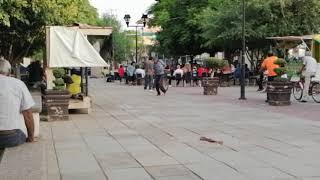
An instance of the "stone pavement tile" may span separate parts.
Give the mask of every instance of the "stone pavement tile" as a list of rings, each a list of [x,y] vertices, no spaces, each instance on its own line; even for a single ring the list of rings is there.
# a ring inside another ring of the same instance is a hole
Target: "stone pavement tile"
[[[93,172],[91,173],[63,173],[61,174],[62,180],[108,180],[106,176],[103,174],[99,172],[95,173]]]
[[[46,142],[39,141],[39,142],[24,144],[17,147],[7,148],[4,153],[2,160],[0,164],[0,179],[42,179],[47,177],[47,157],[46,159],[47,151]]]
[[[83,136],[88,147],[92,153],[96,155],[110,153],[118,153],[125,152],[125,151],[117,141],[110,137],[104,136],[85,135],[83,135]]]
[[[151,151],[154,150],[154,151],[158,150],[158,148],[144,138],[140,136],[134,136],[130,137],[119,137],[121,138],[115,137],[118,142],[129,152],[150,151],[151,149]]]
[[[179,164],[175,159],[162,152],[159,150],[150,150],[152,151],[148,151],[130,152],[130,153],[138,162],[144,166],[155,166],[170,165],[174,165]]]
[[[303,163],[300,164],[296,161],[292,161],[290,162],[283,162],[281,163],[274,167],[276,167],[285,172],[289,174],[293,175],[297,177],[319,177],[320,175],[319,166],[309,166],[303,165]]]
[[[106,154],[103,154],[105,155],[100,154],[96,156],[97,160],[98,160],[100,165],[105,171],[114,169],[118,169],[137,168],[142,166],[130,155],[131,154],[126,153],[110,153]]]
[[[57,151],[57,154],[60,171],[61,174],[71,174],[73,175],[79,173],[85,173],[83,174],[91,173],[102,174],[102,171],[99,166],[95,159],[91,153],[87,151],[75,149],[71,150],[67,150]]]
[[[55,144],[54,145],[57,150],[57,151],[68,150],[72,150],[76,149],[81,150],[86,150],[87,148],[86,144],[82,140],[78,139],[80,140],[61,140],[55,141]]]
[[[210,161],[211,159],[210,157],[204,154],[185,144],[177,142],[171,142],[159,148],[163,149],[162,150],[171,156],[179,162],[183,164],[190,163],[201,162],[206,161]]]
[[[203,179],[208,180],[222,180],[226,179],[235,180],[249,180],[244,175],[229,167],[219,162],[213,160],[210,162],[201,163],[187,164],[186,167],[188,168]]]
[[[99,126],[104,128],[105,129],[109,131],[110,130],[124,129],[128,129],[128,127],[126,126],[118,120],[117,120],[113,118],[111,119],[98,119],[96,120]]]
[[[198,176],[191,174],[189,175],[173,176],[159,177],[154,179],[157,180],[201,180]]]
[[[150,166],[144,167],[149,174],[151,174],[151,176],[156,178],[160,177],[169,176],[180,176],[192,174],[189,169],[188,169],[181,165],[170,165],[166,166]]]
[[[243,174],[250,179],[255,180],[272,180],[289,179],[293,179],[294,177],[278,170],[274,168],[243,168],[239,171]]]
[[[305,180],[320,180],[320,177],[304,177],[306,178],[303,177],[300,179]]]
[[[107,175],[109,180],[152,180],[151,176],[142,168],[129,168],[127,169],[120,169],[112,170],[108,171]]]
[[[129,129],[125,127],[126,128],[116,128],[108,130],[108,133],[112,136],[116,138],[116,139],[121,138],[135,137],[139,135],[139,133],[134,130],[130,129]]]
[[[99,125],[96,120],[93,119],[88,116],[88,119],[84,120],[74,120],[74,123],[76,127],[80,133],[93,133],[98,134],[96,133],[102,134],[106,134],[104,128]]]
[[[270,167],[271,165],[259,160],[257,160],[244,154],[245,153],[234,152],[236,151],[232,151],[228,152],[219,152],[211,153],[210,156],[217,160],[227,164],[238,170],[241,169],[245,168],[260,167]]]

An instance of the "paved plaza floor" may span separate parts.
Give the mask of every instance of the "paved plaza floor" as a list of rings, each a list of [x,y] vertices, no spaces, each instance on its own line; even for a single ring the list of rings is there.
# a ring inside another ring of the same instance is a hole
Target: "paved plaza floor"
[[[107,83],[101,79],[91,79],[90,84],[90,93],[93,98],[93,112],[89,115],[71,115],[69,121],[57,122],[41,122],[41,136],[36,143],[28,144],[6,151],[0,165],[0,177],[28,179],[63,180],[209,180],[320,180],[320,119],[319,104],[311,102],[304,104],[293,101],[293,105],[286,107],[272,107],[264,103],[266,94],[256,92],[255,86],[247,89],[247,101],[238,101],[240,87],[219,88],[219,94],[215,96],[202,96],[202,89],[198,87],[178,87],[170,88],[166,96],[156,96],[155,92],[144,91],[142,87],[121,85],[117,83]],[[223,141],[223,145],[200,141],[201,136]],[[21,159],[13,154],[22,153],[27,147],[30,151],[28,155]],[[20,167],[19,161],[30,161],[29,166]]]

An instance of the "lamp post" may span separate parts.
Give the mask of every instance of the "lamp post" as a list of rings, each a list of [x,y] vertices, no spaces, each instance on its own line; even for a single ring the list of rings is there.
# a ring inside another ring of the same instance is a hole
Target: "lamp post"
[[[243,13],[242,22],[242,49],[241,66],[241,95],[239,99],[242,100],[246,100],[245,93],[245,56],[246,50],[245,33],[245,4],[245,0],[242,0],[242,15]]]
[[[142,28],[146,26],[146,22],[148,18],[148,15],[147,14],[143,14],[141,18],[141,19],[143,23],[143,25],[135,24],[137,25],[129,25],[131,17],[129,14],[126,14],[124,17],[124,19],[126,23],[127,27],[135,27],[136,31],[135,37],[136,43],[136,50],[135,48],[136,54],[136,61],[138,61],[138,27],[142,27]]]

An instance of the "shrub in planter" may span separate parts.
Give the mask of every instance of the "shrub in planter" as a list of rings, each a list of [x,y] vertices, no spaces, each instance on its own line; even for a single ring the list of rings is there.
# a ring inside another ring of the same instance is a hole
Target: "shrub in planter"
[[[58,68],[53,70],[53,74],[55,78],[56,79],[52,82],[56,85],[53,88],[53,90],[46,90],[43,96],[43,100],[44,104],[43,109],[43,115],[45,116],[45,120],[49,121],[60,120],[68,120],[68,112],[69,100],[70,96],[68,91],[64,90],[66,89],[65,80],[64,82],[65,74],[65,70],[62,68]]]
[[[287,62],[283,59],[278,58],[274,63],[280,66],[274,70],[277,75],[274,80],[275,81],[268,82],[267,87],[267,92],[269,99],[268,103],[270,104],[268,105],[279,106],[284,106],[292,104],[290,99],[291,97],[292,84],[288,79],[286,74],[287,70],[285,66]]]
[[[212,72],[211,77],[205,78],[203,78],[202,83],[204,92],[203,90],[203,93],[205,95],[215,95],[218,93],[219,79],[220,78],[214,78],[214,72],[213,74]],[[214,69],[219,69],[223,68],[226,64],[226,62],[225,60],[212,57],[210,57],[206,59],[205,62],[207,66],[208,67]]]

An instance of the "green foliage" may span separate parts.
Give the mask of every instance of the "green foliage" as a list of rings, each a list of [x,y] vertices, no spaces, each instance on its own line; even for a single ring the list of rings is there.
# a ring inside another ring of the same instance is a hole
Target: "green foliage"
[[[21,60],[25,56],[33,55],[33,53],[43,49],[45,45],[45,26],[50,25],[69,25],[75,22],[95,24],[98,16],[96,9],[91,6],[88,0],[31,0],[0,0],[0,53],[8,60],[15,63]]]
[[[158,26],[162,28],[162,30],[157,36],[160,46],[159,50],[164,53],[168,53],[172,55],[194,54],[198,54],[207,50],[201,45],[204,44],[204,39],[201,37],[202,31],[197,15],[202,9],[208,5],[208,0],[196,0],[198,1],[190,0],[161,0],[161,1],[153,5],[150,9],[154,16],[150,23],[153,26]]]
[[[283,76],[281,75],[286,74],[286,70],[288,70],[284,67],[277,67],[279,68],[275,68],[274,71],[277,75],[278,76]]]
[[[64,86],[65,84],[64,80],[61,78],[59,78],[53,81],[56,87],[57,86]]]
[[[151,22],[151,26],[161,26],[162,30],[157,37],[160,44],[160,49],[165,52],[168,52],[174,55],[189,54],[199,54],[199,51],[204,52],[224,51],[232,53],[236,53],[241,48],[242,32],[242,0],[174,0],[162,0],[150,8],[154,16]],[[302,35],[320,33],[320,0],[310,0],[306,1],[300,0],[246,0],[246,22],[245,26],[246,30],[246,43],[249,50],[252,54],[252,58],[260,59],[261,52],[268,48],[271,43],[264,38],[272,36]]]
[[[134,47],[133,45],[135,41],[135,39],[127,36],[127,33],[129,33],[133,34],[135,32],[128,31],[130,32],[121,32],[121,23],[117,18],[117,17],[111,14],[104,14],[103,17],[98,20],[97,24],[100,26],[109,26],[113,27],[112,42],[112,43],[114,50],[114,60],[120,63],[121,62],[126,60],[128,55],[132,53],[130,52],[133,51]]]
[[[52,82],[55,84],[55,87],[52,89],[57,90],[64,90],[65,88],[65,82],[63,78],[65,77],[65,70],[62,68],[56,68],[54,69],[53,70],[53,74],[55,78],[56,79]]]
[[[225,60],[212,57],[209,57],[209,58],[205,60],[205,65],[206,63],[207,67],[214,69],[220,69],[226,66],[227,65],[228,65],[227,61]]]
[[[273,63],[279,66],[280,67],[286,67],[284,66],[288,63],[284,60],[285,59],[279,58]]]
[[[53,74],[56,79],[61,78],[63,78],[65,75],[65,70],[62,68],[56,68],[54,69],[53,70]]]

